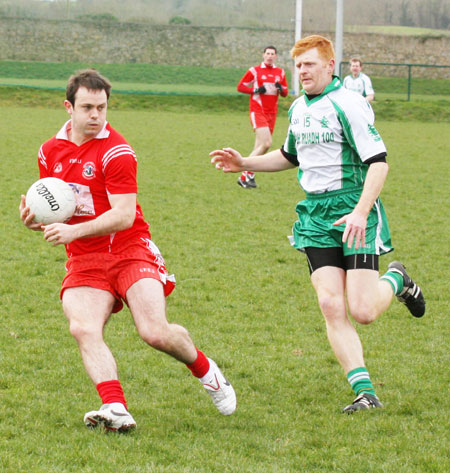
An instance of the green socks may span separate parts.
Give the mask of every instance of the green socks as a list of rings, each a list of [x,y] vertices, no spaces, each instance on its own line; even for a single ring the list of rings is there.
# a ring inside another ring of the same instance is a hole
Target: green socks
[[[347,378],[353,390],[357,396],[362,393],[365,392],[370,394],[375,395],[374,387],[373,386],[368,372],[366,368],[362,367],[350,371],[347,375]]]
[[[384,280],[388,282],[392,287],[395,295],[396,295],[400,294],[403,289],[404,282],[403,281],[403,276],[397,272],[389,271],[388,270],[380,279],[380,280]]]

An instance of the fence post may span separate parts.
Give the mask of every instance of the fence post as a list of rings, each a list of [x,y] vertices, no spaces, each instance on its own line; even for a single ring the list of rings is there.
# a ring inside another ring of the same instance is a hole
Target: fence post
[[[407,101],[410,101],[411,89],[411,80],[412,72],[411,74],[412,66],[411,64],[408,64],[408,96]]]

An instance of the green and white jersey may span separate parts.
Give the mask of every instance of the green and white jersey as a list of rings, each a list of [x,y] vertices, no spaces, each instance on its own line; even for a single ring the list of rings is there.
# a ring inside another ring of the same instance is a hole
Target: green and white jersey
[[[337,76],[332,81],[321,94],[310,100],[304,95],[294,101],[289,111],[290,124],[283,151],[296,156],[299,163],[298,179],[300,185],[306,193],[314,194],[344,189],[362,188],[368,168],[367,160],[381,153],[385,153],[386,149],[381,137],[374,126],[374,114],[370,105],[364,98],[345,89]]]
[[[365,73],[361,73],[355,78],[351,75],[345,76],[343,83],[344,87],[355,92],[356,92],[364,97],[368,95],[373,95],[375,94],[370,78]]]

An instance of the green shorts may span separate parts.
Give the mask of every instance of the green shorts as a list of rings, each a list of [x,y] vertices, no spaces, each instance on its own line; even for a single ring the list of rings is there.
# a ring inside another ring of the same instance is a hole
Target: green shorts
[[[362,191],[361,187],[360,188],[346,189],[319,194],[308,194],[307,199],[298,203],[296,209],[299,219],[293,224],[293,246],[301,251],[308,247],[326,248],[331,247],[342,247],[344,256],[356,254],[372,254],[379,255],[387,253],[393,250],[387,218],[381,200],[377,199],[368,217],[366,231],[366,245],[357,249],[347,247],[347,242],[342,244],[342,236],[345,229],[345,223],[335,227],[333,223],[343,216],[352,212],[359,200]]]

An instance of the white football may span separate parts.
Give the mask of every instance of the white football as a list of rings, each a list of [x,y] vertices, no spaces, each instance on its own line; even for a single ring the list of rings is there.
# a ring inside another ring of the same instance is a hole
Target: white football
[[[34,221],[48,224],[57,222],[62,223],[70,219],[74,214],[76,207],[76,199],[74,191],[71,185],[60,179],[52,177],[48,177],[40,179],[31,185],[26,195],[26,204],[30,209],[30,213],[35,213]]]

